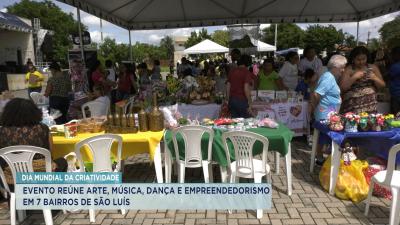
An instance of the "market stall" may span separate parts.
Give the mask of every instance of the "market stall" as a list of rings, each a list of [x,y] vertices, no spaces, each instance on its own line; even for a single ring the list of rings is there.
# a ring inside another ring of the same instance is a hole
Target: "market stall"
[[[291,153],[291,141],[294,133],[284,125],[282,123],[276,128],[261,127],[244,129],[250,131],[268,138],[269,142],[269,151],[273,151],[278,153],[285,158],[286,162],[287,192],[290,197],[292,190]],[[224,146],[222,140],[222,133],[227,131],[224,127],[213,127],[215,134],[212,145],[212,160],[218,163],[221,169],[222,177],[222,181],[225,182],[228,180],[227,175],[227,170],[228,164]],[[165,140],[168,153],[166,155],[166,160],[169,161],[175,159],[175,151],[172,139],[172,131],[166,131]],[[204,135],[201,141],[202,155],[203,159],[206,159],[208,154],[207,149],[208,137]],[[178,141],[179,154],[181,159],[184,159],[185,153],[184,141],[182,137],[177,137]],[[253,154],[257,155],[261,153],[263,149],[261,143],[256,143],[253,149]],[[171,168],[166,168],[167,173],[165,178],[167,182],[171,182],[171,173],[170,175]],[[231,161],[235,161],[233,148],[229,148],[232,156]],[[167,167],[172,163],[166,163],[166,167]],[[239,127],[240,130],[245,128]]]
[[[314,127],[313,143],[312,150],[310,168],[310,172],[313,172],[314,166],[314,160],[316,152],[317,144],[331,144],[331,162],[329,180],[329,193],[334,195],[340,164],[342,152],[345,148],[345,145],[362,147],[362,149],[370,152],[377,156],[387,160],[390,148],[396,144],[400,143],[400,130],[393,127],[398,127],[398,121],[395,121],[393,115],[372,114],[370,115],[363,113],[359,115],[355,115],[351,113],[346,113],[341,119],[341,115],[334,113],[332,113],[327,121],[315,122]],[[396,158],[396,162],[399,167],[400,164],[400,154]],[[349,158],[344,158],[344,162],[352,160]]]

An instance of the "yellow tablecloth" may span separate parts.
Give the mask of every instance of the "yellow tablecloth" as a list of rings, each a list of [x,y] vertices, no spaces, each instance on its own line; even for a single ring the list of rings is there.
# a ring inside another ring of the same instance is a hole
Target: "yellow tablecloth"
[[[153,160],[157,146],[162,139],[164,131],[158,132],[139,132],[135,134],[119,134],[123,137],[122,155],[122,159],[125,159],[130,156],[137,154],[145,153],[149,153],[151,160]],[[78,134],[76,137],[68,139],[62,136],[53,136],[53,147],[52,156],[54,159],[62,157],[71,152],[74,152],[75,144],[87,138],[102,134],[105,132],[97,133]],[[88,150],[84,150],[86,151],[82,151],[82,156],[85,161],[92,161],[92,157]],[[116,157],[117,151],[117,145],[115,142],[112,147],[112,152]]]

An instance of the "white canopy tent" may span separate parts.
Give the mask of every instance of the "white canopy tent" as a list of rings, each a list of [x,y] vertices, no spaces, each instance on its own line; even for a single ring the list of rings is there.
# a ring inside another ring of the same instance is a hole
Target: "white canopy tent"
[[[271,45],[266,43],[259,40],[257,42],[257,51],[260,52],[267,52],[276,51],[276,46]]]
[[[229,49],[210,40],[207,39],[191,47],[184,50],[184,53],[187,54],[198,54],[217,53],[224,53],[229,52]]]
[[[76,7],[84,11],[129,30],[159,29],[221,25],[255,23],[281,23],[285,22],[306,23],[333,22],[356,22],[380,16],[400,10],[400,0],[294,0],[254,0],[250,1],[244,0],[114,0],[110,1],[88,0],[57,0]]]

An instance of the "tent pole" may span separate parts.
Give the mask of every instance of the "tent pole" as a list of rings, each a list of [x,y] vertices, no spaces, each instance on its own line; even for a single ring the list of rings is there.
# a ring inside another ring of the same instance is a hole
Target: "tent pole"
[[[77,6],[77,13],[78,25],[78,29],[80,41],[80,47],[82,60],[82,64],[85,68],[85,59],[84,50],[82,34],[81,22],[80,11],[80,10]]]
[[[102,20],[100,17],[100,25],[101,39],[101,43],[103,43],[103,31]]]
[[[275,24],[275,32],[274,43],[276,50],[277,48],[277,24]],[[275,49],[275,51],[274,54],[276,51]]]
[[[359,21],[357,21],[357,25],[356,36],[356,46],[358,46],[359,40]]]
[[[132,50],[131,35],[131,31],[132,30],[128,29],[129,37],[129,58],[131,62],[133,60],[132,55]]]

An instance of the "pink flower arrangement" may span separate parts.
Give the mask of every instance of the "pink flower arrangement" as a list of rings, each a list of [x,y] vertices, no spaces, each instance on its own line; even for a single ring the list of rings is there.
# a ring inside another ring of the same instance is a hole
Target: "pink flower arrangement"
[[[377,125],[382,126],[384,125],[385,121],[385,119],[383,115],[381,114],[376,114],[376,121]]]
[[[330,123],[337,123],[341,121],[341,116],[337,113],[332,111],[332,113],[331,111],[328,115],[328,119]]]
[[[347,122],[349,122],[353,125],[358,124],[360,121],[360,116],[352,112],[347,112],[344,116]]]

